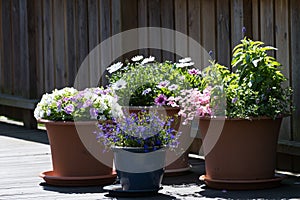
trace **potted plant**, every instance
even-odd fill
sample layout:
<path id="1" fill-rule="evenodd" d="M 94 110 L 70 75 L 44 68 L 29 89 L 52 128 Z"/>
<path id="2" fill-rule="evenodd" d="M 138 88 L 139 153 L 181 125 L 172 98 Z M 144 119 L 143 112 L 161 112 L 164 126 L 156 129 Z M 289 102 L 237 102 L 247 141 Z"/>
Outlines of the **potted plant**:
<path id="1" fill-rule="evenodd" d="M 234 48 L 232 62 L 232 71 L 229 71 L 226 67 L 214 62 L 203 71 L 203 84 L 206 86 L 204 90 L 193 89 L 186 91 L 187 96 L 178 97 L 178 103 L 182 108 L 179 114 L 185 117 L 186 124 L 193 119 L 200 118 L 200 130 L 203 140 L 203 148 L 205 157 L 206 169 L 206 175 L 201 177 L 206 183 L 210 187 L 221 189 L 252 189 L 272 187 L 279 185 L 282 178 L 275 176 L 277 142 L 282 118 L 290 114 L 292 110 L 291 103 L 291 88 L 282 86 L 286 79 L 280 71 L 280 63 L 276 61 L 273 57 L 267 54 L 267 51 L 276 50 L 274 47 L 264 46 L 262 42 L 244 38 L 239 45 Z"/>
<path id="2" fill-rule="evenodd" d="M 181 59 L 178 63 L 173 63 L 169 61 L 159 62 L 155 61 L 155 58 L 151 56 L 147 58 L 140 56 L 136 56 L 124 63 L 119 62 L 109 67 L 108 70 L 109 75 L 108 78 L 110 86 L 115 90 L 119 99 L 118 101 L 125 111 L 137 113 L 143 110 L 156 109 L 159 113 L 176 118 L 177 123 L 173 123 L 173 126 L 176 130 L 181 129 L 180 131 L 188 134 L 189 128 L 181 126 L 180 119 L 177 115 L 179 108 L 173 107 L 171 105 L 172 101 L 168 101 L 169 97 L 174 97 L 180 94 L 183 89 L 196 87 L 200 84 L 201 76 L 200 71 L 194 68 L 194 64 L 190 58 Z M 189 135 L 180 138 L 182 139 L 180 149 L 185 149 L 180 154 L 176 154 L 173 152 L 168 152 L 168 156 L 167 161 L 170 165 L 166 169 L 166 174 L 180 173 L 189 170 L 188 157 L 188 149 L 192 139 Z"/>
<path id="3" fill-rule="evenodd" d="M 101 143 L 114 152 L 114 158 L 115 166 L 120 183 L 119 188 L 115 186 L 113 190 L 109 189 L 111 187 L 106 187 L 109 191 L 136 192 L 141 193 L 145 192 L 147 193 L 151 192 L 155 193 L 160 189 L 165 165 L 165 157 L 166 149 L 174 149 L 178 147 L 178 138 L 181 134 L 171 127 L 174 119 L 160 114 L 155 111 L 148 111 L 142 110 L 141 112 L 128 114 L 127 112 L 124 117 L 113 120 L 113 123 L 99 123 L 99 129 L 97 135 L 97 140 Z"/>
<path id="4" fill-rule="evenodd" d="M 108 89 L 98 88 L 88 88 L 82 91 L 79 91 L 73 88 L 67 87 L 59 90 L 55 89 L 49 94 L 44 94 L 41 100 L 37 105 L 34 114 L 35 118 L 41 123 L 45 124 L 50 144 L 51 149 L 53 170 L 41 173 L 41 177 L 45 179 L 46 183 L 54 185 L 70 185 L 74 186 L 81 185 L 90 185 L 105 184 L 114 180 L 115 176 L 112 172 L 112 154 L 106 153 L 101 153 L 105 148 L 97 144 L 93 133 L 96 129 L 97 120 L 108 120 L 114 117 L 119 117 L 122 113 L 121 107 L 117 105 L 115 94 Z"/>

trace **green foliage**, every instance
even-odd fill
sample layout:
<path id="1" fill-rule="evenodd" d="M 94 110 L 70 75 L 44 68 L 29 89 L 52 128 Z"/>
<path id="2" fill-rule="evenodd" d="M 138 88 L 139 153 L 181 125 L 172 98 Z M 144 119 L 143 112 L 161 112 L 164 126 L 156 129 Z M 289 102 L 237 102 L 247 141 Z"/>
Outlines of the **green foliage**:
<path id="1" fill-rule="evenodd" d="M 226 111 L 225 115 L 230 118 L 245 118 L 265 116 L 275 118 L 279 116 L 291 114 L 292 109 L 291 102 L 292 89 L 289 87 L 284 87 L 284 84 L 287 80 L 280 70 L 281 64 L 273 57 L 266 52 L 277 49 L 270 46 L 263 46 L 265 43 L 258 41 L 253 41 L 245 37 L 233 50 L 233 56 L 231 64 L 233 72 L 231 72 L 225 67 L 213 62 L 206 70 L 204 78 L 206 85 L 213 85 L 215 89 L 219 87 L 219 91 L 213 89 L 212 95 L 216 96 L 215 98 L 211 98 L 214 103 L 211 103 L 212 106 L 218 106 L 226 94 Z"/>

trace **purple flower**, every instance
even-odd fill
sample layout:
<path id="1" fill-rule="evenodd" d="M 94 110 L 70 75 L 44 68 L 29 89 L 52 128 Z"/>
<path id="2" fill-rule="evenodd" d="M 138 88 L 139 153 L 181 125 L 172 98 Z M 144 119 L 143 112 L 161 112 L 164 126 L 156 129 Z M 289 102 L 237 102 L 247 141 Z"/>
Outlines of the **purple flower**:
<path id="1" fill-rule="evenodd" d="M 72 114 L 70 113 L 74 112 L 74 105 L 70 104 L 68 105 L 64 108 L 64 112 L 67 114 Z"/>
<path id="2" fill-rule="evenodd" d="M 210 57 L 214 56 L 213 55 L 213 51 L 211 50 L 208 52 Z"/>
<path id="3" fill-rule="evenodd" d="M 148 88 L 142 92 L 142 95 L 145 95 L 152 91 L 152 89 L 150 88 Z"/>
<path id="4" fill-rule="evenodd" d="M 98 114 L 98 110 L 95 108 L 91 108 L 89 112 L 90 112 L 90 115 L 92 119 L 97 119 Z"/>
<path id="5" fill-rule="evenodd" d="M 166 80 L 161 82 L 160 82 L 157 87 L 159 88 L 163 88 L 167 87 L 170 83 L 170 82 Z"/>
<path id="6" fill-rule="evenodd" d="M 159 96 L 155 98 L 155 104 L 161 106 L 166 104 L 167 98 L 164 94 L 160 94 Z"/>
<path id="7" fill-rule="evenodd" d="M 242 33 L 245 34 L 246 32 L 246 27 L 243 27 L 242 29 Z"/>
<path id="8" fill-rule="evenodd" d="M 189 69 L 188 72 L 190 75 L 196 75 L 200 74 L 200 71 L 194 68 L 193 69 Z"/>
<path id="9" fill-rule="evenodd" d="M 171 92 L 172 91 L 178 89 L 179 86 L 175 84 L 170 85 L 168 88 Z"/>
<path id="10" fill-rule="evenodd" d="M 237 97 L 236 97 L 232 99 L 232 103 L 236 103 L 238 99 Z"/>
<path id="11" fill-rule="evenodd" d="M 91 106 L 93 103 L 90 99 L 86 101 L 85 101 L 83 105 L 82 104 L 82 108 L 86 108 Z"/>
<path id="12" fill-rule="evenodd" d="M 62 102 L 61 100 L 58 100 L 56 104 L 57 106 L 58 111 L 60 111 L 61 110 Z"/>

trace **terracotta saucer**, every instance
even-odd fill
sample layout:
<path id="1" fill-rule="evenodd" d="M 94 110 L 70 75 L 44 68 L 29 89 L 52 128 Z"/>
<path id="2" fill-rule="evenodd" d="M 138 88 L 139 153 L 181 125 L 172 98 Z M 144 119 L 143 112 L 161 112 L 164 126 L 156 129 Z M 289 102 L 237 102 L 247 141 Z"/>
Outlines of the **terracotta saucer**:
<path id="1" fill-rule="evenodd" d="M 202 181 L 204 181 L 207 186 L 216 189 L 236 190 L 247 190 L 264 189 L 276 187 L 280 186 L 281 181 L 286 177 L 281 175 L 276 175 L 272 178 L 268 179 L 246 180 L 221 180 L 211 179 L 203 175 L 198 178 Z"/>
<path id="2" fill-rule="evenodd" d="M 188 167 L 176 169 L 169 169 L 165 170 L 164 175 L 165 176 L 172 176 L 183 175 L 187 173 L 188 173 L 191 168 L 189 165 Z"/>
<path id="3" fill-rule="evenodd" d="M 79 177 L 65 177 L 54 175 L 56 174 L 52 171 L 47 171 L 40 173 L 40 175 L 39 176 L 44 179 L 47 184 L 57 186 L 92 186 L 101 185 L 112 184 L 116 179 L 116 173 L 114 172 L 110 175 L 97 176 Z"/>

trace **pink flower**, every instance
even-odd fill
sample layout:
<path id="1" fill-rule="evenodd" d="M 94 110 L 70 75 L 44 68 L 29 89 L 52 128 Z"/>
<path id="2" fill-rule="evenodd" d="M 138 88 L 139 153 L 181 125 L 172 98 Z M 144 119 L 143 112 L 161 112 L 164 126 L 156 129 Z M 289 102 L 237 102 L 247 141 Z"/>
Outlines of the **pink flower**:
<path id="1" fill-rule="evenodd" d="M 164 94 L 160 94 L 159 96 L 155 98 L 155 104 L 161 106 L 166 104 L 167 98 Z"/>

